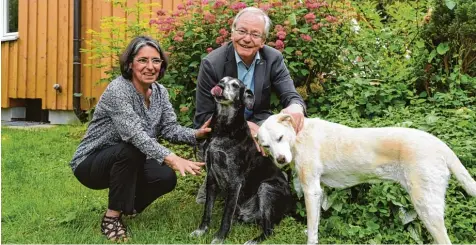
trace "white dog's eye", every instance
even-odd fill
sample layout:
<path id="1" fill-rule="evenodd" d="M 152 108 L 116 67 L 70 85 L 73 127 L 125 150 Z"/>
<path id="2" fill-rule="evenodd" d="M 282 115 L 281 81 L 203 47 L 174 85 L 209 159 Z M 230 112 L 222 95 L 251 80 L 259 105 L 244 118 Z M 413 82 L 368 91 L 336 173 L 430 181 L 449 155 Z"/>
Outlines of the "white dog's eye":
<path id="1" fill-rule="evenodd" d="M 269 148 L 269 145 L 262 145 L 263 148 Z"/>
<path id="2" fill-rule="evenodd" d="M 283 135 L 282 135 L 278 138 L 278 142 L 282 142 L 281 141 L 283 137 Z"/>
<path id="3" fill-rule="evenodd" d="M 239 88 L 239 85 L 235 83 L 234 83 L 231 85 L 235 88 Z"/>

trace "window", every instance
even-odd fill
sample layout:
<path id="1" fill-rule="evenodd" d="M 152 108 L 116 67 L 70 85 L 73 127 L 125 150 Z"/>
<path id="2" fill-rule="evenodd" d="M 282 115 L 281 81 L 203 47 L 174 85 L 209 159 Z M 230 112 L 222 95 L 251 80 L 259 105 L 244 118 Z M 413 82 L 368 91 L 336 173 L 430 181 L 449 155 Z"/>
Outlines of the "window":
<path id="1" fill-rule="evenodd" d="M 2 12 L 1 10 L 2 18 L 2 23 L 0 27 L 1 29 L 1 41 L 17 40 L 18 36 L 18 0 L 2 0 Z"/>

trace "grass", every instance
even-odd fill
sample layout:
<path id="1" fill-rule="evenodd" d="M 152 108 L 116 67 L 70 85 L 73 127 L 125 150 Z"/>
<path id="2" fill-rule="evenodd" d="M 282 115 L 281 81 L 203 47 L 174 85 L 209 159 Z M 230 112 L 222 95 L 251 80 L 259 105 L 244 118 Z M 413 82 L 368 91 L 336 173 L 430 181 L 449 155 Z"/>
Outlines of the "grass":
<path id="1" fill-rule="evenodd" d="M 60 243 L 86 243 L 91 244 L 108 243 L 100 233 L 99 223 L 107 203 L 107 190 L 91 190 L 81 185 L 75 178 L 68 164 L 79 142 L 78 134 L 82 134 L 83 127 L 59 126 L 48 129 L 20 129 L 2 128 L 2 243 L 18 244 L 35 243 L 55 244 Z M 221 216 L 222 203 L 217 203 L 213 217 L 211 231 L 202 238 L 191 238 L 187 235 L 199 226 L 203 206 L 195 203 L 195 193 L 204 177 L 187 176 L 179 179 L 177 187 L 174 191 L 160 198 L 136 218 L 124 220 L 132 232 L 133 238 L 130 243 L 147 244 L 209 243 L 218 227 Z M 276 234 L 268 243 L 285 243 L 292 240 L 298 243 L 305 243 L 304 225 L 291 218 L 286 218 L 276 230 Z M 258 226 L 250 224 L 235 224 L 226 243 L 242 243 L 260 234 Z M 291 227 L 298 232 L 290 237 L 284 227 Z M 189 147 L 179 147 L 178 151 L 189 150 Z"/>
<path id="2" fill-rule="evenodd" d="M 90 244 L 110 243 L 100 233 L 99 223 L 107 203 L 107 190 L 91 190 L 81 185 L 74 177 L 68 164 L 84 132 L 84 126 L 58 126 L 50 129 L 15 129 L 2 127 L 2 173 L 2 220 L 2 243 L 42 243 L 55 244 L 59 243 Z M 191 238 L 187 235 L 198 227 L 204 207 L 195 203 L 195 194 L 204 177 L 187 176 L 179 178 L 177 188 L 172 192 L 160 198 L 135 219 L 125 219 L 133 238 L 128 242 L 138 244 L 197 244 L 210 243 L 220 223 L 223 203 L 219 201 L 215 206 L 212 223 L 211 231 L 201 238 Z M 320 243 L 369 243 L 373 241 L 379 241 L 383 243 L 415 243 L 413 234 L 415 229 L 422 234 L 420 238 L 425 243 L 431 242 L 425 228 L 420 225 L 404 225 L 396 218 L 384 213 L 393 207 L 379 204 L 385 202 L 385 185 L 365 185 L 351 191 L 361 190 L 366 200 L 380 200 L 375 204 L 383 213 L 367 213 L 368 207 L 350 201 L 351 194 L 341 195 L 343 202 L 338 210 L 335 206 L 328 211 L 323 211 L 320 230 Z M 446 222 L 452 241 L 456 243 L 474 243 L 476 235 L 476 198 L 468 198 L 457 183 L 452 179 L 447 197 Z M 306 242 L 305 225 L 291 217 L 287 217 L 275 228 L 275 234 L 265 242 L 269 244 L 290 243 L 300 244 Z M 226 243 L 243 243 L 261 233 L 258 225 L 234 223 Z M 461 134 L 462 130 L 457 129 L 460 134 L 452 135 L 450 129 L 440 130 L 450 135 L 458 154 L 471 157 L 474 152 L 474 131 Z M 182 156 L 191 157 L 191 148 L 187 146 L 174 146 L 174 151 Z M 454 123 L 443 120 L 435 129 L 443 127 L 453 127 Z M 472 162 L 468 168 L 474 177 L 476 173 L 476 162 Z M 372 222 L 365 222 L 366 217 L 373 217 Z M 408 113 L 414 120 L 418 120 L 413 113 Z M 377 230 L 370 230 L 369 225 L 373 226 Z"/>

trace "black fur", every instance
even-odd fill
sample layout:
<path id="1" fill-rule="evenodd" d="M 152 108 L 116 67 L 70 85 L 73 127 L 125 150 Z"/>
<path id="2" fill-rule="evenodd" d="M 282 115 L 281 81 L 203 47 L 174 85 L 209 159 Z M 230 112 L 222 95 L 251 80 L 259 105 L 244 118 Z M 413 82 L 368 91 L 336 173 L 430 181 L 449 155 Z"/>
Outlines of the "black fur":
<path id="1" fill-rule="evenodd" d="M 262 156 L 257 149 L 244 116 L 245 106 L 251 107 L 253 103 L 253 95 L 240 80 L 229 77 L 225 77 L 217 84 L 223 91 L 223 95 L 214 95 L 216 102 L 216 110 L 212 118 L 211 124 L 212 132 L 204 147 L 207 170 L 206 202 L 201 224 L 195 232 L 199 235 L 208 230 L 215 198 L 221 189 L 226 194 L 224 211 L 220 228 L 216 234 L 212 243 L 221 243 L 226 237 L 230 229 L 234 217 L 241 221 L 250 222 L 256 222 L 262 226 L 263 234 L 247 242 L 252 243 L 261 242 L 273 233 L 273 229 L 293 207 L 293 201 L 289 184 L 280 169 L 276 167 L 270 158 Z M 230 97 L 233 101 L 231 104 Z"/>

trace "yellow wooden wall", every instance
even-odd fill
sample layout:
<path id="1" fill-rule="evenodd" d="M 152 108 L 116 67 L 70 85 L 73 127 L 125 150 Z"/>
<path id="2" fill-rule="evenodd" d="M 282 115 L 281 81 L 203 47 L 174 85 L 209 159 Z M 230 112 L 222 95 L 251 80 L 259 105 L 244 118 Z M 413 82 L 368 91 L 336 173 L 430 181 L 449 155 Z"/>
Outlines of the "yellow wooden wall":
<path id="1" fill-rule="evenodd" d="M 1 42 L 1 108 L 13 106 L 10 99 L 42 99 L 42 109 L 57 110 L 73 110 L 73 76 L 73 0 L 19 0 L 19 17 L 18 30 L 19 36 L 18 40 Z M 86 32 L 90 29 L 99 31 L 101 17 L 109 16 L 125 16 L 122 10 L 112 6 L 110 2 L 103 0 L 81 0 L 82 10 L 81 17 L 82 21 L 81 36 L 84 41 L 92 36 Z M 96 68 L 82 66 L 81 71 L 82 109 L 88 109 L 92 106 L 86 98 L 96 98 L 96 102 L 104 89 L 105 85 L 97 85 L 96 82 L 103 76 L 104 70 Z M 155 2 L 160 4 L 164 10 L 172 10 L 185 0 L 127 0 L 127 5 L 132 6 L 138 1 L 149 3 Z M 89 54 L 81 53 L 81 64 L 91 63 Z M 62 92 L 58 93 L 52 88 L 55 83 L 61 84 Z M 85 42 L 83 41 L 81 47 L 87 47 Z"/>

